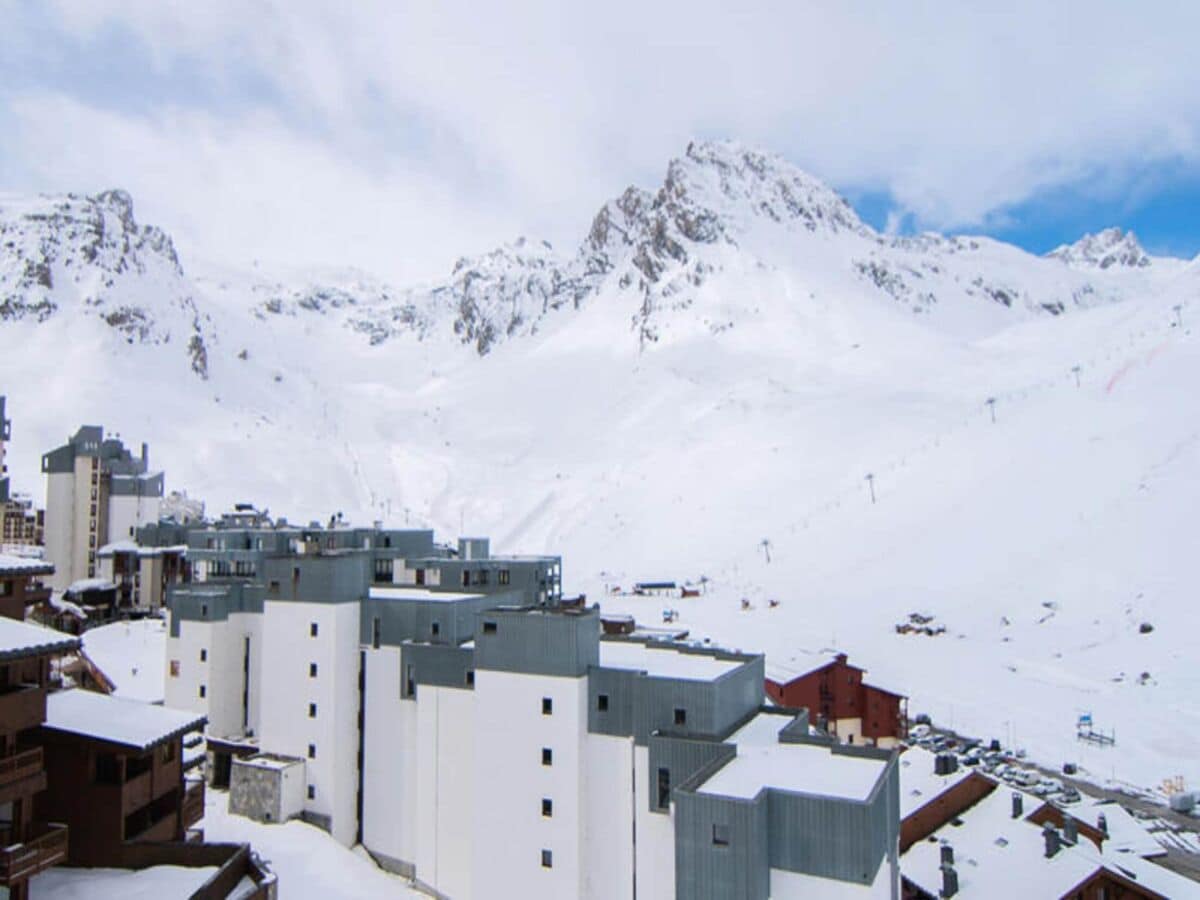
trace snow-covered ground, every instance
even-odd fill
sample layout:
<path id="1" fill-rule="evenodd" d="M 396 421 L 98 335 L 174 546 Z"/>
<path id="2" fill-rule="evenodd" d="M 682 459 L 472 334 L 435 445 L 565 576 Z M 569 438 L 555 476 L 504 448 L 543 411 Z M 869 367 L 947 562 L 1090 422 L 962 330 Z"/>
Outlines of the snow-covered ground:
<path id="1" fill-rule="evenodd" d="M 141 620 L 114 623 L 89 630 L 83 634 L 84 650 L 92 660 L 116 685 L 114 694 L 119 697 L 150 702 L 162 702 L 165 694 L 165 623 L 163 619 L 150 618 Z"/>
<path id="2" fill-rule="evenodd" d="M 280 896 L 293 900 L 322 900 L 331 896 L 350 900 L 373 900 L 379 898 L 418 898 L 426 896 L 409 887 L 406 880 L 380 870 L 361 850 L 354 851 L 343 847 L 318 828 L 298 820 L 278 824 L 262 824 L 228 813 L 228 792 L 209 789 L 206 795 L 205 817 L 202 823 L 207 841 L 249 843 L 270 866 L 278 878 Z"/>

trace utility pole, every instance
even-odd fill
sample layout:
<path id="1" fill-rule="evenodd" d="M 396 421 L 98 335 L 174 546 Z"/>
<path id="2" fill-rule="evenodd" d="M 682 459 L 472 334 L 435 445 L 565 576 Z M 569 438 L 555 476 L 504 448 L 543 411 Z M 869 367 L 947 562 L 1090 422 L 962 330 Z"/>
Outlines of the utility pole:
<path id="1" fill-rule="evenodd" d="M 1081 368 L 1079 365 L 1075 365 L 1072 369 L 1073 375 L 1074 373 L 1077 388 L 1080 387 L 1080 374 Z"/>
<path id="2" fill-rule="evenodd" d="M 770 551 L 771 542 L 768 538 L 764 538 L 760 543 L 764 551 L 766 561 L 767 565 L 771 562 Z"/>
<path id="3" fill-rule="evenodd" d="M 1182 327 L 1182 304 L 1176 304 L 1173 308 L 1176 315 L 1176 327 Z"/>
<path id="4" fill-rule="evenodd" d="M 990 397 L 985 401 L 989 407 L 991 417 L 991 421 L 994 425 L 996 423 L 995 410 L 995 406 L 996 400 L 994 397 Z"/>
<path id="5" fill-rule="evenodd" d="M 872 473 L 868 473 L 865 477 L 869 487 L 871 501 L 872 505 L 876 503 L 876 497 L 873 486 L 874 476 Z"/>

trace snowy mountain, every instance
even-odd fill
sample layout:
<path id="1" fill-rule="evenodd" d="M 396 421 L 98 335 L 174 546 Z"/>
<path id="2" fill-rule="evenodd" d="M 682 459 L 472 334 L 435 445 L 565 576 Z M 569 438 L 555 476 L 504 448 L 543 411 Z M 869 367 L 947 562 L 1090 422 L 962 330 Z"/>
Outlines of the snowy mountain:
<path id="1" fill-rule="evenodd" d="M 1192 599 L 1190 523 L 1200 499 L 1200 430 L 1186 386 L 1200 378 L 1200 355 L 1191 331 L 1200 266 L 1145 255 L 1131 236 L 1109 231 L 1042 258 L 985 237 L 880 235 L 827 186 L 776 157 L 728 143 L 695 143 L 669 164 L 661 185 L 627 189 L 597 211 L 580 246 L 565 254 L 527 239 L 460 262 L 439 282 L 395 287 L 359 271 L 258 271 L 179 260 L 162 232 L 135 224 L 127 197 L 0 198 L 1 389 L 14 423 L 9 458 L 15 488 L 40 491 L 39 455 L 85 421 L 151 444 L 152 463 L 211 512 L 246 499 L 296 520 L 346 517 L 490 534 L 499 552 L 562 552 L 567 586 L 652 623 L 669 601 L 691 631 L 800 667 L 838 646 L 872 671 L 873 681 L 911 694 L 911 707 L 978 734 L 1014 737 L 1050 763 L 1072 756 L 1096 773 L 1149 785 L 1176 773 L 1200 781 L 1200 769 L 1178 749 L 1200 738 L 1199 679 L 1188 640 L 1200 624 Z M 650 601 L 610 593 L 636 579 L 704 577 L 711 588 L 701 600 Z M 1120 722 L 1120 754 L 1087 758 L 1074 741 L 1074 716 L 1088 710 L 1102 727 Z M 916 611 L 947 627 L 938 638 L 901 636 L 894 627 Z M 193 370 L 192 338 L 202 341 L 204 366 Z M 146 327 L 126 330 L 119 310 Z"/>

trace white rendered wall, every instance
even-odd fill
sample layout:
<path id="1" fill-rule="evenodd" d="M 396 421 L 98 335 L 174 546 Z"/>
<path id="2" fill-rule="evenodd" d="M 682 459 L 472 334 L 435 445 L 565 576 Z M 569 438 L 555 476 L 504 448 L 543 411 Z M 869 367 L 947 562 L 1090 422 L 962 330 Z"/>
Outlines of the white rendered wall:
<path id="1" fill-rule="evenodd" d="M 670 815 L 649 812 L 649 793 L 657 789 L 656 779 L 649 775 L 648 747 L 638 746 L 634 748 L 637 838 L 636 859 L 637 900 L 675 900 L 675 854 L 673 818 L 675 805 L 671 805 Z"/>
<path id="2" fill-rule="evenodd" d="M 108 510 L 108 526 L 106 543 L 133 539 L 137 525 L 139 524 L 141 498 L 129 495 L 113 495 L 109 497 Z"/>
<path id="3" fill-rule="evenodd" d="M 72 576 L 74 501 L 74 473 L 50 473 L 47 477 L 47 494 L 45 518 L 45 542 L 47 559 L 55 565 L 56 572 L 47 579 L 54 589 L 63 590 L 74 580 Z"/>
<path id="4" fill-rule="evenodd" d="M 476 713 L 475 801 L 476 805 L 474 860 L 475 897 L 484 900 L 518 897 L 554 900 L 580 896 L 582 889 L 582 819 L 587 678 L 559 678 L 478 670 L 475 677 Z M 553 800 L 553 818 L 541 816 L 541 800 L 545 797 Z M 553 868 L 541 867 L 541 849 L 553 852 Z M 553 698 L 553 715 L 542 715 L 542 697 Z M 542 747 L 553 750 L 553 765 L 542 766 Z"/>
<path id="5" fill-rule="evenodd" d="M 168 617 L 168 630 L 165 644 L 166 664 L 165 669 L 164 702 L 166 706 L 209 715 L 209 697 L 199 697 L 199 686 L 208 684 L 208 664 L 200 662 L 200 649 L 212 646 L 214 622 L 180 621 L 179 638 L 171 637 Z M 172 676 L 173 664 L 177 662 L 178 676 Z M 208 729 L 213 733 L 211 721 Z"/>
<path id="6" fill-rule="evenodd" d="M 93 535 L 89 527 L 92 520 L 91 511 L 91 479 L 93 457 L 79 456 L 74 461 L 74 486 L 69 526 L 72 531 L 69 577 L 67 583 L 88 577 L 89 554 L 107 542 L 103 520 L 106 516 L 104 491 L 97 484 L 96 517 L 95 547 L 91 547 Z"/>
<path id="7" fill-rule="evenodd" d="M 633 779 L 634 742 L 632 738 L 594 734 L 588 734 L 585 740 L 583 863 L 583 888 L 581 896 L 590 900 L 631 900 L 633 893 L 633 833 L 635 797 Z"/>
<path id="8" fill-rule="evenodd" d="M 356 803 L 357 799 L 359 616 L 358 603 L 304 603 L 288 601 L 267 601 L 264 607 L 262 673 L 262 690 L 260 694 L 260 745 L 265 751 L 306 758 L 308 782 L 315 790 L 314 798 L 305 800 L 305 811 L 331 817 L 331 835 L 347 847 L 355 842 L 357 830 Z M 317 677 L 309 677 L 310 663 L 318 664 Z M 309 716 L 309 703 L 316 703 L 317 716 Z M 308 758 L 308 745 L 315 745 L 316 757 Z M 309 634 L 312 622 L 318 625 L 318 636 Z"/>
<path id="9" fill-rule="evenodd" d="M 418 684 L 415 703 L 417 708 L 416 853 L 416 879 L 453 900 L 469 900 L 474 896 L 473 843 L 478 800 L 475 789 L 475 696 L 471 690 Z M 494 778 L 502 773 L 493 769 L 489 774 Z"/>
<path id="10" fill-rule="evenodd" d="M 417 736 L 417 702 L 400 699 L 400 650 L 394 646 L 366 650 L 363 789 L 364 793 L 363 828 L 363 843 L 371 851 L 399 862 L 416 864 L 416 836 L 422 826 L 417 817 L 417 785 L 421 776 L 416 746 Z"/>
<path id="11" fill-rule="evenodd" d="M 280 814 L 283 821 L 299 816 L 303 809 L 306 796 L 306 766 L 304 762 L 285 767 L 281 773 L 281 805 Z"/>

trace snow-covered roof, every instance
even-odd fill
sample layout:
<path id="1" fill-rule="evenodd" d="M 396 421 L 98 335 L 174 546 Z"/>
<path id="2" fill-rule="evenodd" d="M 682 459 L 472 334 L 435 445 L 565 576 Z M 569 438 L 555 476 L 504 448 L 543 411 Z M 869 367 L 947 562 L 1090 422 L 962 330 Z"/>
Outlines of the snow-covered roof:
<path id="1" fill-rule="evenodd" d="M 84 649 L 93 662 L 111 679 L 115 686 L 114 694 L 124 698 L 150 702 L 162 702 L 164 697 L 166 624 L 161 618 L 147 618 L 139 620 L 115 622 L 88 630 L 83 636 Z"/>
<path id="2" fill-rule="evenodd" d="M 742 665 L 744 661 L 733 659 L 721 659 L 707 653 L 682 652 L 678 647 L 666 642 L 649 642 L 602 640 L 599 647 L 600 666 L 605 668 L 628 669 L 644 671 L 649 675 L 680 679 L 710 681 Z"/>
<path id="3" fill-rule="evenodd" d="M 116 541 L 101 546 L 97 552 L 97 556 L 105 557 L 120 553 L 137 553 L 141 547 L 134 541 L 127 539 Z"/>
<path id="4" fill-rule="evenodd" d="M 433 591 L 425 588 L 403 587 L 378 587 L 374 586 L 369 589 L 369 598 L 374 599 L 380 599 L 404 601 L 441 602 L 454 602 L 482 598 L 484 594 L 446 591 Z"/>
<path id="5" fill-rule="evenodd" d="M 778 734 L 791 720 L 787 717 L 762 711 L 727 740 L 737 744 L 737 756 L 696 789 L 701 793 L 751 799 L 765 788 L 866 801 L 886 768 L 887 760 L 834 753 L 828 744 L 779 743 Z"/>
<path id="6" fill-rule="evenodd" d="M 972 771 L 970 767 L 959 766 L 953 774 L 940 775 L 935 772 L 936 754 L 922 748 L 913 746 L 904 751 L 899 758 L 900 802 L 900 816 L 902 820 L 918 810 L 955 785 L 969 777 Z"/>
<path id="7" fill-rule="evenodd" d="M 65 613 L 73 615 L 82 620 L 87 618 L 87 613 L 83 608 L 76 604 L 65 599 L 62 591 L 52 591 L 49 599 L 49 603 L 52 608 Z"/>
<path id="8" fill-rule="evenodd" d="M 189 867 L 170 865 L 160 865 L 142 869 L 96 868 L 56 866 L 33 877 L 30 881 L 32 895 L 39 897 L 84 898 L 91 900 L 157 900 L 164 897 L 192 897 L 219 869 L 215 866 Z"/>
<path id="9" fill-rule="evenodd" d="M 1103 843 L 1104 852 L 1118 856 L 1128 854 L 1146 858 L 1166 855 L 1166 849 L 1146 827 L 1126 809 L 1117 803 L 1084 796 L 1082 802 L 1063 811 L 1089 826 L 1098 827 L 1098 816 L 1104 814 L 1108 836 Z"/>
<path id="10" fill-rule="evenodd" d="M 145 750 L 172 737 L 203 726 L 206 721 L 205 716 L 139 701 L 120 698 L 78 689 L 51 693 L 47 699 L 46 728 L 79 735 L 141 750 Z"/>
<path id="11" fill-rule="evenodd" d="M 1063 897 L 1102 868 L 1119 877 L 1130 880 L 1164 897 L 1183 897 L 1200 895 L 1194 883 L 1134 855 L 1099 851 L 1083 835 L 1075 845 L 1063 844 L 1054 857 L 1046 858 L 1042 827 L 1027 820 L 1026 816 L 1040 805 L 1040 799 L 1023 792 L 1025 817 L 1012 818 L 1011 791 L 998 789 L 960 816 L 957 824 L 946 824 L 929 839 L 915 843 L 901 858 L 901 868 L 905 877 L 936 897 L 942 884 L 940 844 L 944 840 L 952 847 L 959 884 L 958 896 L 966 900 L 986 900 L 1014 897 Z"/>
<path id="12" fill-rule="evenodd" d="M 5 554 L 0 554 L 0 576 L 7 575 L 50 575 L 55 571 L 54 565 L 42 559 Z"/>
<path id="13" fill-rule="evenodd" d="M 75 649 L 81 644 L 78 638 L 38 625 L 19 621 L 0 616 L 0 661 L 24 657 L 57 650 Z"/>
<path id="14" fill-rule="evenodd" d="M 113 582 L 102 578 L 88 578 L 78 580 L 69 585 L 67 589 L 68 593 L 76 594 L 89 591 L 106 590 L 115 590 L 116 586 Z"/>

